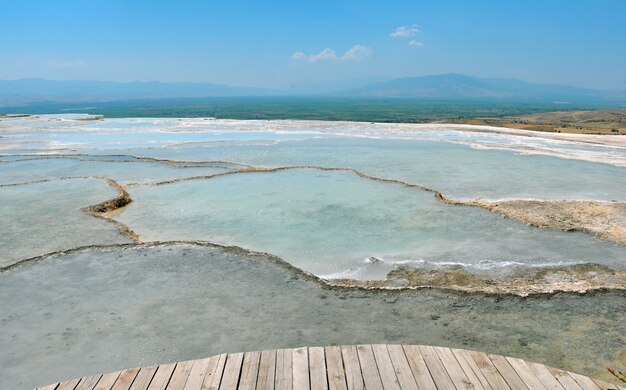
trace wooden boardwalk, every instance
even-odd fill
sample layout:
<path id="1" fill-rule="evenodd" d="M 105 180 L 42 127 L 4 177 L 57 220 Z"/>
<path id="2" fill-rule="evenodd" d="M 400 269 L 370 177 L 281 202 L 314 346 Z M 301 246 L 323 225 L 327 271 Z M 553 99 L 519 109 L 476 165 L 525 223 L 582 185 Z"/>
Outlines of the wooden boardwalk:
<path id="1" fill-rule="evenodd" d="M 419 345 L 379 345 L 308 347 L 240 353 L 224 354 L 204 359 L 140 368 L 134 368 L 112 373 L 75 379 L 39 388 L 39 390 L 147 390 L 256 389 L 308 389 L 312 390 L 385 389 L 556 389 L 596 390 L 621 389 L 617 386 L 581 375 L 518 359 L 472 351 Z"/>

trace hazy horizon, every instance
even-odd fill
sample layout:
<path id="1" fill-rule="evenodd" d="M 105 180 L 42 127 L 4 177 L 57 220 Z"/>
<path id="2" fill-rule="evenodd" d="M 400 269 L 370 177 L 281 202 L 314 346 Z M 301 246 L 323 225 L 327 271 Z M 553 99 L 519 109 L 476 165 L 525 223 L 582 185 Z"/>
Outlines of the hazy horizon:
<path id="1" fill-rule="evenodd" d="M 316 81 L 300 84 L 296 87 L 303 88 L 318 88 L 333 89 L 332 85 L 337 85 L 336 90 L 339 91 L 353 87 L 359 87 L 367 85 L 390 81 L 406 79 L 413 79 L 454 75 L 483 80 L 504 80 L 519 81 L 537 85 L 550 85 L 571 87 L 603 91 L 619 91 L 626 90 L 626 85 L 612 88 L 606 88 L 580 87 L 572 84 L 547 82 L 533 82 L 528 80 L 515 78 L 483 76 L 453 72 L 445 73 L 422 74 L 408 75 L 400 75 L 396 77 L 388 77 L 376 76 L 361 78 L 355 78 L 333 79 Z M 296 86 L 262 87 L 251 85 L 242 85 L 222 83 L 211 81 L 205 81 L 173 80 L 167 81 L 156 79 L 149 79 L 143 80 L 137 79 L 125 81 L 121 81 L 105 79 L 87 79 L 32 77 L 21 77 L 12 79 L 0 79 L 0 81 L 5 81 L 36 80 L 58 82 L 86 82 L 126 84 L 138 83 L 143 84 L 157 83 L 166 84 L 212 84 L 222 86 L 248 88 L 257 88 L 260 90 L 264 90 L 280 92 L 288 92 Z"/>
<path id="2" fill-rule="evenodd" d="M 448 73 L 460 73 L 479 77 L 517 79 L 535 83 L 561 84 L 594 89 L 626 89 L 626 32 L 621 18 L 626 12 L 626 3 L 609 1 L 493 2 L 469 3 L 454 1 L 444 3 L 400 1 L 392 5 L 371 1 L 317 2 L 291 3 L 282 1 L 209 3 L 191 1 L 182 3 L 154 2 L 93 1 L 88 3 L 72 0 L 43 3 L 28 0 L 17 3 L 3 0 L 3 12 L 0 16 L 0 43 L 4 48 L 0 69 L 0 79 L 39 78 L 57 80 L 200 82 L 284 90 L 314 84 L 356 80 L 360 82 Z"/>

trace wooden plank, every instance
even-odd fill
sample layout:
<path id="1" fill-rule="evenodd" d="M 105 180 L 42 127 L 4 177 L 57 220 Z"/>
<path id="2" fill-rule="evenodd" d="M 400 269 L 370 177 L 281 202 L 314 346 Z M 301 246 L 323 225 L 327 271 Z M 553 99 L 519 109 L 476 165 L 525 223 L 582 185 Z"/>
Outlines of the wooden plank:
<path id="1" fill-rule="evenodd" d="M 56 390 L 59 385 L 59 383 L 53 383 L 55 384 L 45 385 L 47 386 L 37 388 L 37 390 Z"/>
<path id="2" fill-rule="evenodd" d="M 308 355 L 308 347 L 302 347 L 300 348 L 296 348 L 292 350 L 293 374 L 293 389 L 301 389 L 305 390 L 310 388 L 309 366 Z"/>
<path id="3" fill-rule="evenodd" d="M 432 346 L 424 346 L 420 345 L 418 347 L 432 377 L 438 389 L 452 390 L 456 388 L 445 367 L 439 358 L 436 352 Z"/>
<path id="4" fill-rule="evenodd" d="M 120 375 L 111 389 L 112 390 L 129 390 L 129 389 L 140 370 L 139 368 L 131 368 L 133 369 L 128 369 L 121 371 Z"/>
<path id="5" fill-rule="evenodd" d="M 364 389 L 363 375 L 362 374 L 356 346 L 340 346 L 345 373 L 347 389 L 350 390 L 360 390 Z"/>
<path id="6" fill-rule="evenodd" d="M 80 379 L 80 381 L 74 390 L 92 390 L 96 385 L 102 376 L 103 375 L 94 375 L 90 376 L 87 376 L 83 378 Z"/>
<path id="7" fill-rule="evenodd" d="M 75 390 L 92 390 L 101 378 L 101 375 L 93 375 L 95 376 L 86 377 L 82 378 Z"/>
<path id="8" fill-rule="evenodd" d="M 158 366 L 157 370 L 153 378 L 148 387 L 148 390 L 164 390 L 169 382 L 176 365 L 177 364 L 166 364 Z"/>
<path id="9" fill-rule="evenodd" d="M 472 379 L 468 376 L 450 349 L 443 347 L 432 347 L 436 352 L 457 389 L 478 389 L 483 390 L 481 384 L 472 372 Z"/>
<path id="10" fill-rule="evenodd" d="M 582 387 L 578 385 L 576 381 L 564 371 L 553 367 L 545 366 L 548 370 L 566 390 L 582 390 Z"/>
<path id="11" fill-rule="evenodd" d="M 221 381 L 225 365 L 227 358 L 227 354 L 223 354 L 209 358 L 209 362 L 201 389 L 204 390 L 215 390 L 219 388 Z"/>
<path id="12" fill-rule="evenodd" d="M 413 375 L 405 353 L 401 345 L 386 345 L 396 376 L 401 389 L 419 389 Z"/>
<path id="13" fill-rule="evenodd" d="M 510 389 L 510 387 L 506 381 L 494 365 L 486 354 L 482 352 L 472 351 L 461 352 L 463 354 L 467 353 L 469 359 L 473 360 L 476 365 L 487 380 L 490 384 L 493 389 Z"/>
<path id="14" fill-rule="evenodd" d="M 80 381 L 81 378 L 76 378 L 70 380 L 59 383 L 56 389 L 59 390 L 74 390 Z"/>
<path id="15" fill-rule="evenodd" d="M 312 390 L 328 390 L 327 368 L 324 349 L 323 347 L 309 347 L 309 364 L 310 386 Z"/>
<path id="16" fill-rule="evenodd" d="M 546 388 L 542 381 L 537 377 L 524 360 L 519 359 L 515 358 L 508 357 L 506 358 L 510 364 L 527 386 L 531 389 L 546 389 Z"/>
<path id="17" fill-rule="evenodd" d="M 185 385 L 184 390 L 201 390 L 210 362 L 210 358 L 206 358 L 193 361 L 193 363 L 187 380 Z"/>
<path id="18" fill-rule="evenodd" d="M 502 375 L 509 385 L 513 390 L 527 390 L 528 388 L 520 377 L 512 367 L 506 358 L 502 356 L 498 355 L 491 355 L 490 353 L 489 358 L 493 364 Z"/>
<path id="19" fill-rule="evenodd" d="M 357 352 L 364 384 L 366 389 L 370 390 L 377 389 L 383 390 L 383 388 L 380 376 L 371 345 L 357 345 Z"/>
<path id="20" fill-rule="evenodd" d="M 451 351 L 457 360 L 459 364 L 470 380 L 474 383 L 480 383 L 480 388 L 487 390 L 493 389 L 481 371 L 473 360 L 467 356 L 463 355 L 460 349 L 450 348 Z M 479 388 L 478 386 L 475 387 Z"/>
<path id="21" fill-rule="evenodd" d="M 94 390 L 110 390 L 121 373 L 121 372 L 117 371 L 119 372 L 115 372 L 102 375 L 102 376 L 95 387 Z"/>
<path id="22" fill-rule="evenodd" d="M 218 355 L 209 358 L 166 365 L 127 369 L 122 371 L 70 380 L 38 388 L 38 390 L 174 390 L 247 389 L 309 389 L 313 390 L 390 389 L 489 389 L 614 390 L 621 390 L 619 386 L 578 374 L 515 358 L 487 354 L 480 352 L 429 346 L 395 345 L 378 344 L 374 345 L 311 347 Z"/>
<path id="23" fill-rule="evenodd" d="M 228 354 L 227 357 L 225 366 L 220 385 L 219 389 L 233 390 L 237 388 L 239 381 L 243 360 L 244 353 L 235 353 L 233 354 Z"/>
<path id="24" fill-rule="evenodd" d="M 598 379 L 593 379 L 594 382 L 599 386 L 601 390 L 620 390 L 620 388 L 616 385 L 614 385 Z"/>
<path id="25" fill-rule="evenodd" d="M 548 389 L 563 390 L 563 387 L 558 381 L 548 370 L 544 365 L 537 363 L 531 362 L 527 362 L 527 364 L 533 373 L 540 379 L 544 386 Z"/>
<path id="26" fill-rule="evenodd" d="M 185 361 L 177 363 L 174 369 L 168 385 L 167 386 L 168 389 L 174 389 L 179 390 L 183 389 L 188 379 L 191 369 L 193 365 L 193 361 Z"/>
<path id="27" fill-rule="evenodd" d="M 437 387 L 436 386 L 425 362 L 418 347 L 414 345 L 404 345 L 403 349 L 415 380 L 419 388 L 429 389 Z"/>
<path id="28" fill-rule="evenodd" d="M 384 389 L 393 390 L 400 390 L 400 385 L 396 375 L 395 369 L 392 362 L 386 345 L 382 344 L 372 345 L 372 348 L 382 383 Z"/>
<path id="29" fill-rule="evenodd" d="M 270 350 L 268 351 L 262 351 L 260 357 L 259 368 L 256 386 L 256 390 L 267 390 L 274 389 L 275 380 L 276 364 L 276 350 Z"/>
<path id="30" fill-rule="evenodd" d="M 148 366 L 150 367 L 145 367 L 140 370 L 132 384 L 129 390 L 146 390 L 153 378 L 159 366 Z"/>
<path id="31" fill-rule="evenodd" d="M 283 389 L 288 390 L 292 389 L 293 385 L 293 374 L 292 351 L 289 349 L 281 349 L 277 350 L 276 361 L 276 370 L 275 383 L 276 389 Z"/>
<path id="32" fill-rule="evenodd" d="M 341 347 L 337 346 L 328 346 L 324 348 L 327 372 L 328 384 L 329 390 L 347 390 L 346 378 L 341 351 Z"/>
<path id="33" fill-rule="evenodd" d="M 238 387 L 238 389 L 247 390 L 254 390 L 256 386 L 257 379 L 259 367 L 260 357 L 260 352 L 245 352 L 244 355 L 241 375 Z"/>
<path id="34" fill-rule="evenodd" d="M 576 373 L 571 372 L 567 372 L 578 384 L 582 389 L 587 390 L 600 390 L 600 389 L 596 383 L 590 378 Z"/>

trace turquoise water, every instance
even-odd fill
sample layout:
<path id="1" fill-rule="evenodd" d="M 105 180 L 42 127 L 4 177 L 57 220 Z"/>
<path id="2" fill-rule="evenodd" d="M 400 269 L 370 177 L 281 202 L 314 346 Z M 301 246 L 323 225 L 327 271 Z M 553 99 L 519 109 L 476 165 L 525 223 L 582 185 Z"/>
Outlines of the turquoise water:
<path id="1" fill-rule="evenodd" d="M 247 164 L 271 167 L 290 165 L 315 165 L 327 167 L 353 167 L 370 175 L 397 179 L 439 190 L 445 194 L 460 199 L 503 199 L 507 198 L 580 199 L 615 200 L 626 201 L 626 169 L 610 165 L 538 155 L 526 156 L 500 150 L 477 150 L 464 145 L 442 142 L 427 141 L 331 138 L 327 139 L 314 139 L 298 142 L 285 142 L 264 146 L 247 146 L 215 149 L 187 148 L 148 150 L 141 153 L 154 157 L 180 159 L 184 158 L 201 160 L 207 158 L 242 162 Z"/>
<path id="2" fill-rule="evenodd" d="M 621 268 L 626 251 L 623 247 L 602 242 L 582 233 L 570 233 L 541 230 L 504 218 L 480 208 L 446 205 L 436 200 L 432 193 L 399 185 L 368 180 L 348 172 L 327 172 L 306 169 L 264 173 L 246 173 L 152 187 L 131 188 L 129 192 L 134 202 L 117 218 L 149 241 L 179 239 L 206 240 L 275 254 L 302 269 L 329 278 L 346 277 L 364 279 L 383 279 L 394 263 L 419 266 L 458 263 L 480 268 L 502 269 L 505 264 L 517 263 L 535 266 L 587 262 L 595 262 Z M 385 260 L 371 264 L 370 257 Z"/>
<path id="3" fill-rule="evenodd" d="M 84 245 L 125 243 L 130 241 L 111 224 L 99 219 L 92 217 L 80 210 L 83 207 L 98 203 L 116 196 L 116 191 L 100 180 L 63 180 L 29 185 L 0 188 L 0 219 L 2 223 L 2 234 L 0 234 L 0 267 L 9 265 L 17 261 L 55 251 L 63 250 Z"/>
<path id="4" fill-rule="evenodd" d="M 182 168 L 162 164 L 129 160 L 117 162 L 107 161 L 87 161 L 63 159 L 53 159 L 44 159 L 12 162 L 4 165 L 0 165 L 0 184 L 20 183 L 24 181 L 28 181 L 63 178 L 68 177 L 104 177 L 112 179 L 121 184 L 149 182 L 174 179 L 191 176 L 209 175 L 226 172 L 238 168 L 225 164 L 212 164 L 200 167 L 187 166 Z"/>
<path id="5" fill-rule="evenodd" d="M 530 137 L 525 134 L 503 134 L 456 126 L 292 121 L 236 121 L 201 119 L 124 119 L 85 121 L 83 116 L 0 118 L 0 268 L 31 257 L 88 245 L 114 245 L 49 256 L 0 272 L 0 388 L 29 388 L 68 378 L 138 366 L 203 357 L 217 353 L 299 346 L 359 343 L 419 343 L 468 348 L 524 358 L 608 379 L 605 366 L 625 366 L 624 292 L 598 292 L 582 295 L 559 294 L 537 298 L 494 297 L 437 290 L 373 291 L 328 288 L 268 256 L 200 245 L 114 246 L 131 242 L 113 222 L 123 222 L 144 240 L 205 240 L 268 252 L 301 269 L 325 278 L 380 279 L 399 265 L 435 271 L 446 265 L 460 265 L 490 278 L 514 269 L 576 263 L 599 263 L 615 269 L 626 269 L 626 248 L 582 233 L 544 230 L 506 219 L 479 207 L 445 205 L 424 189 L 362 177 L 351 171 L 327 171 L 309 168 L 247 173 L 245 169 L 298 166 L 357 169 L 367 175 L 426 186 L 457 199 L 581 199 L 626 201 L 626 150 L 621 138 L 560 136 Z M 104 178 L 114 179 L 122 185 L 134 201 L 107 220 L 89 215 L 81 209 L 117 197 L 117 191 Z"/>
<path id="6" fill-rule="evenodd" d="M 215 241 L 273 253 L 308 271 L 327 277 L 381 278 L 398 263 L 428 268 L 442 264 L 464 264 L 474 268 L 503 269 L 511 264 L 542 265 L 594 262 L 621 268 L 625 267 L 626 249 L 581 233 L 546 231 L 501 218 L 483 209 L 445 205 L 435 200 L 431 193 L 401 185 L 367 180 L 352 173 L 297 170 L 258 174 L 240 174 L 210 179 L 204 177 L 255 167 L 311 166 L 356 169 L 367 175 L 421 185 L 461 200 L 536 199 L 626 200 L 626 151 L 620 142 L 607 146 L 604 138 L 529 137 L 525 134 L 504 134 L 457 126 L 295 121 L 240 121 L 201 119 L 131 119 L 79 120 L 81 116 L 0 119 L 0 185 L 69 177 L 108 177 L 126 186 L 134 203 L 114 218 L 128 225 L 145 240 L 195 239 Z M 60 182 L 0 188 L 0 196 L 5 196 L 4 217 L 22 227 L 23 238 L 12 235 L 2 263 L 50 250 L 70 248 L 80 243 L 111 243 L 111 236 L 58 233 L 66 215 L 81 219 L 74 232 L 93 225 L 115 233 L 114 225 L 87 215 L 79 209 L 114 196 L 104 182 L 90 181 L 98 185 L 73 188 L 78 183 Z M 53 226 L 45 241 L 55 242 L 34 249 L 28 233 L 39 207 L 49 220 L 31 228 L 33 236 L 41 236 L 36 229 Z M 196 178 L 179 184 L 171 181 Z"/>

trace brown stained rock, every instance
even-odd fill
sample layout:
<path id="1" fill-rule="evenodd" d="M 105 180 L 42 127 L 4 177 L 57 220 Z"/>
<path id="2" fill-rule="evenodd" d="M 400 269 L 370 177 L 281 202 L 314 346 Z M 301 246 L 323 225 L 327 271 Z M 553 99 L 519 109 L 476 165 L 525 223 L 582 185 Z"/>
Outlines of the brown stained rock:
<path id="1" fill-rule="evenodd" d="M 507 200 L 498 202 L 478 201 L 465 202 L 468 205 L 482 207 L 511 219 L 517 220 L 539 228 L 567 231 L 580 231 L 591 234 L 602 240 L 614 242 L 626 246 L 626 204 L 619 202 L 572 200 Z"/>
<path id="2" fill-rule="evenodd" d="M 395 281 L 400 280 L 405 285 L 401 288 L 412 289 L 428 288 L 447 289 L 468 292 L 480 292 L 490 294 L 506 294 L 522 296 L 563 292 L 585 293 L 596 290 L 626 290 L 626 271 L 614 270 L 605 266 L 594 264 L 580 264 L 578 265 L 535 268 L 531 267 L 519 267 L 508 270 L 500 275 L 474 273 L 462 266 L 451 266 L 428 270 L 405 267 L 400 267 L 390 272 L 385 280 L 367 281 L 358 281 L 349 279 L 333 280 L 328 282 L 333 285 L 339 286 L 360 287 L 372 289 L 397 289 Z"/>

